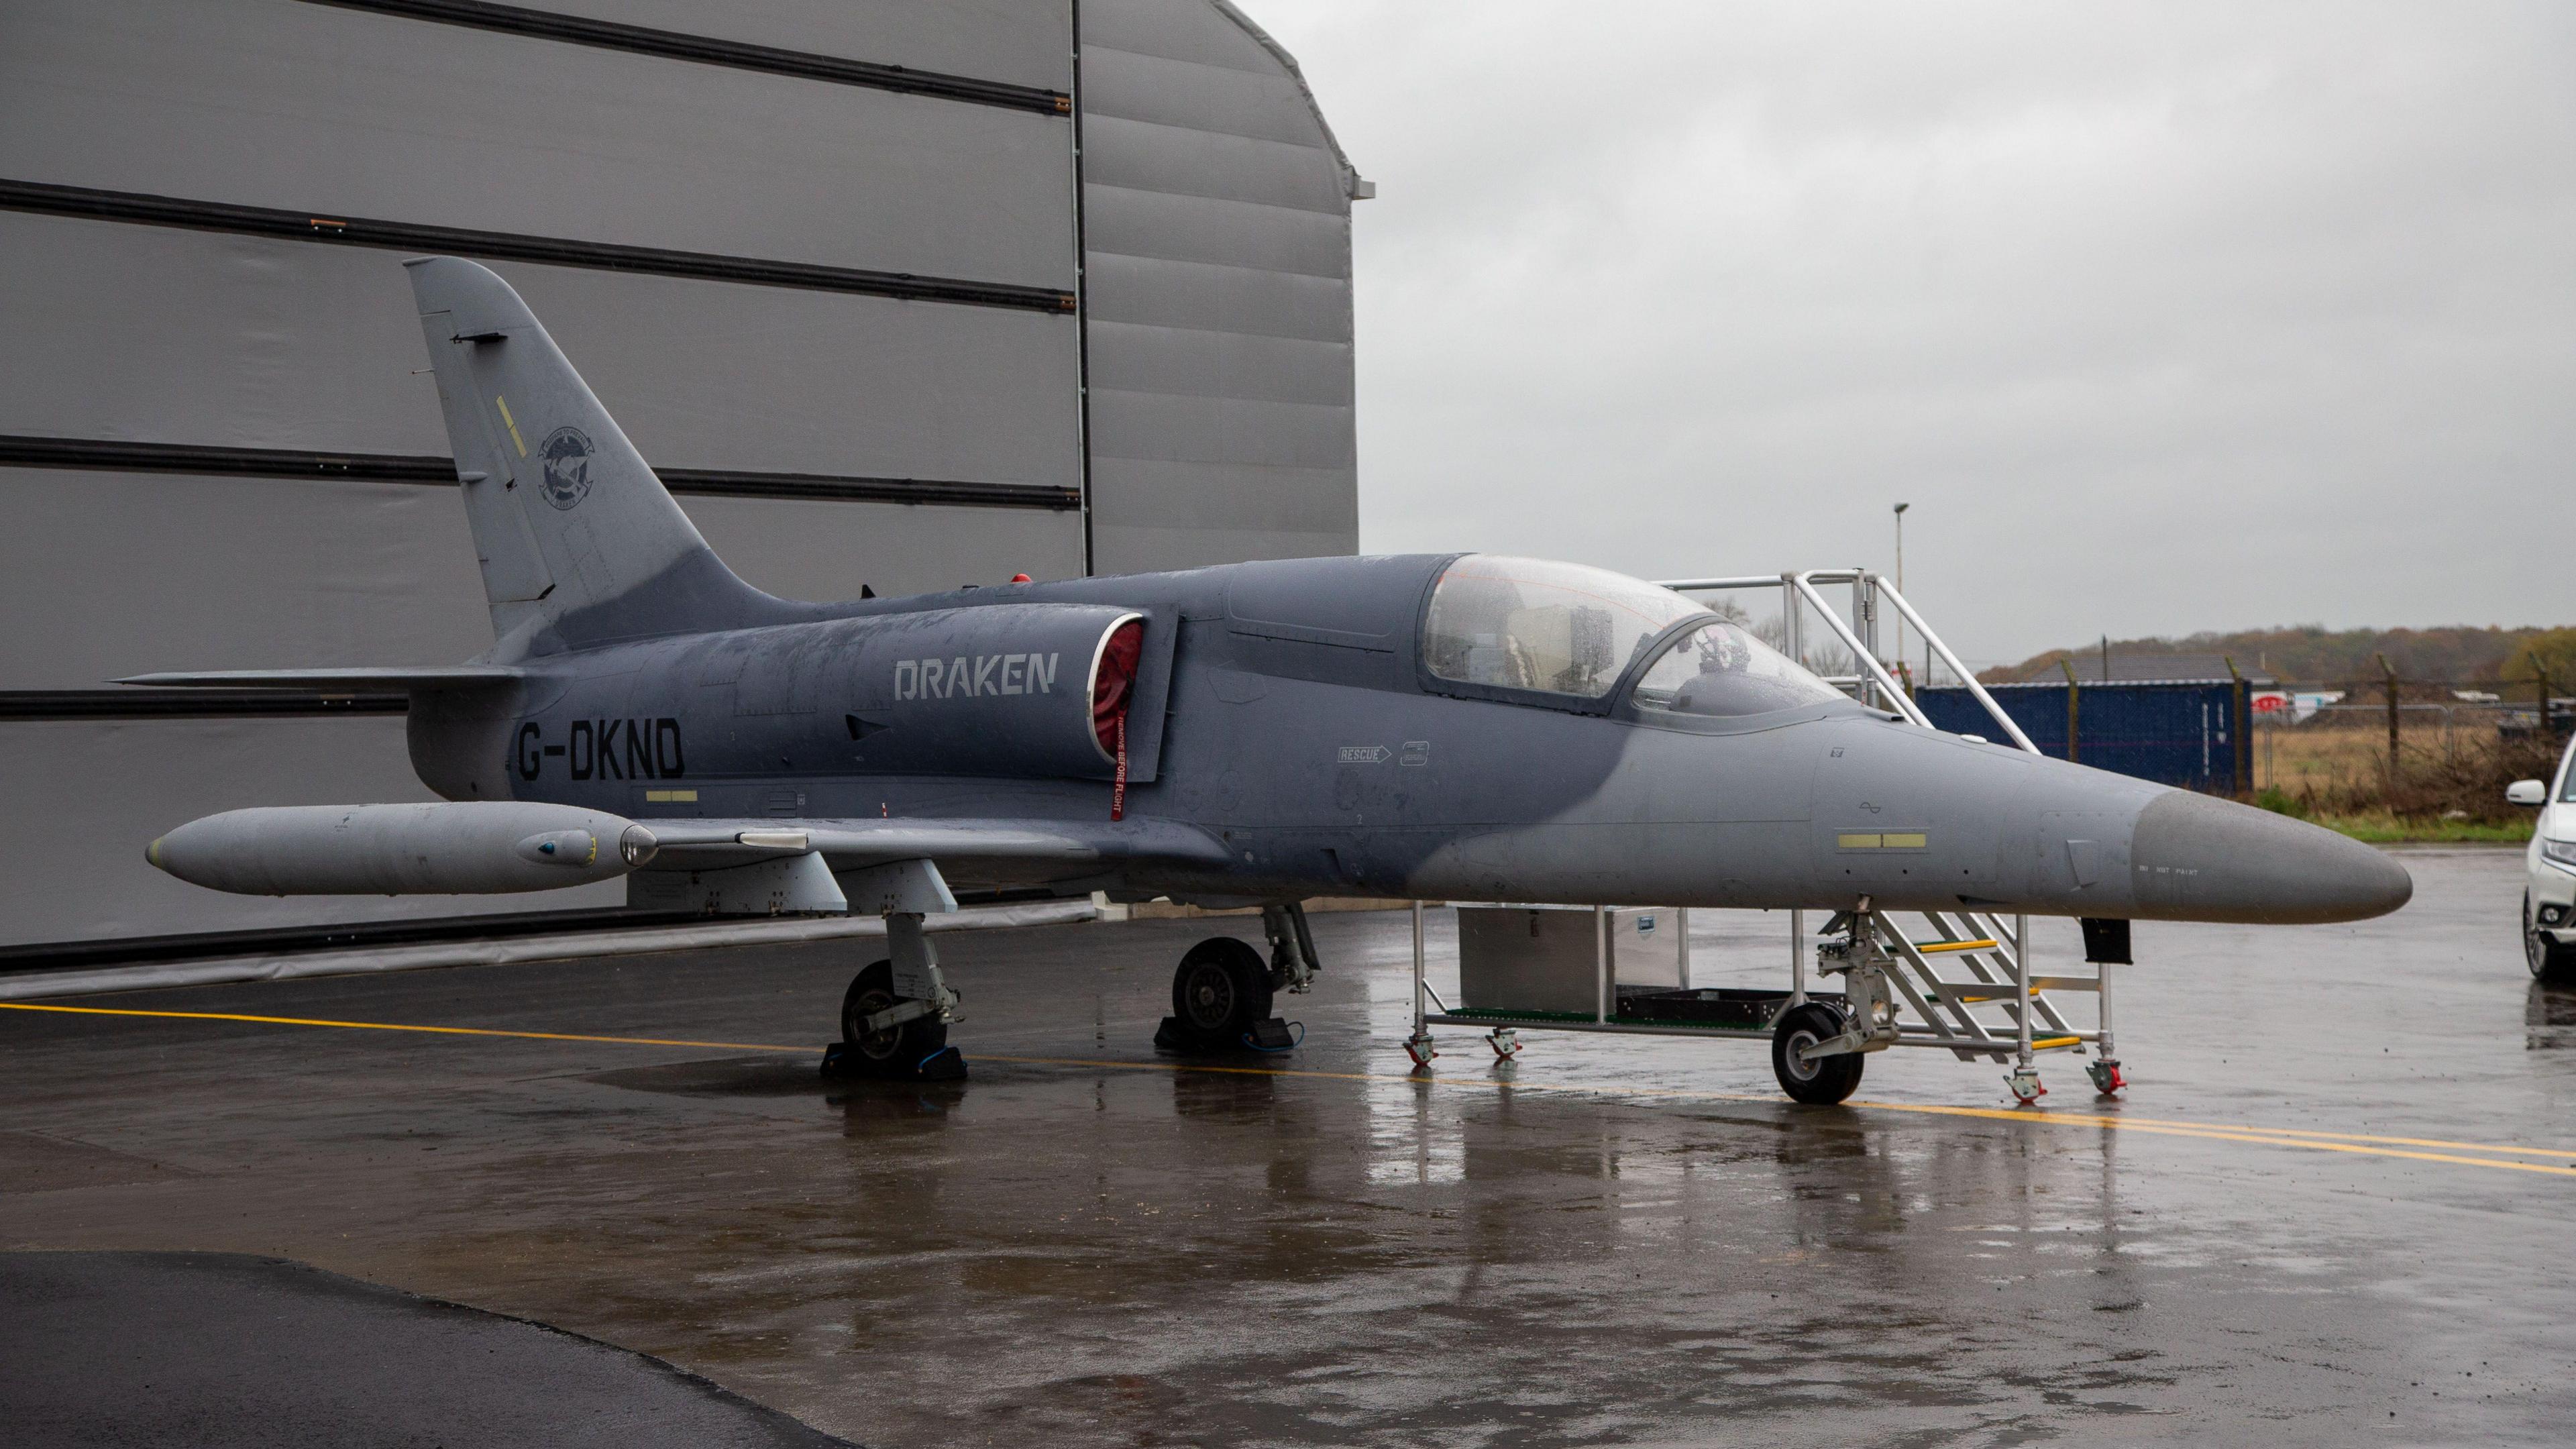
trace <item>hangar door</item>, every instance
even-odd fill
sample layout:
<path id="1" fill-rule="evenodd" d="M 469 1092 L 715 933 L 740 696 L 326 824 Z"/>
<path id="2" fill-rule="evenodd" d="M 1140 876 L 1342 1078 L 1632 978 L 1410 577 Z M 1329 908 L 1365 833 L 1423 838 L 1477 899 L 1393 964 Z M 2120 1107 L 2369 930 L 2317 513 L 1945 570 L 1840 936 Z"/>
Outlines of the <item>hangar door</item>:
<path id="1" fill-rule="evenodd" d="M 453 251 L 499 269 L 527 298 L 722 556 L 758 586 L 803 599 L 911 592 L 1025 572 L 1042 577 L 1352 548 L 1348 386 L 1348 172 L 1284 57 L 1223 0 L 1084 0 L 1081 27 L 1117 37 L 1129 81 L 1094 135 L 1080 111 L 1088 68 L 1070 0 L 758 0 L 708 7 L 663 0 L 400 0 L 0 0 L 0 330 L 0 614 L 0 812 L 79 828 L 12 832 L 0 855 L 13 887 L 0 945 L 604 903 L 619 897 L 343 901 L 228 898 L 179 885 L 142 863 L 141 843 L 185 818 L 242 805 L 425 799 L 404 758 L 399 699 L 137 694 L 104 681 L 153 669 L 455 663 L 490 645 L 476 567 L 399 258 Z M 1109 487 L 1107 454 L 1151 465 Z M 1111 214 L 1087 251 L 1087 199 Z M 1111 256 L 1126 290 L 1087 280 Z"/>

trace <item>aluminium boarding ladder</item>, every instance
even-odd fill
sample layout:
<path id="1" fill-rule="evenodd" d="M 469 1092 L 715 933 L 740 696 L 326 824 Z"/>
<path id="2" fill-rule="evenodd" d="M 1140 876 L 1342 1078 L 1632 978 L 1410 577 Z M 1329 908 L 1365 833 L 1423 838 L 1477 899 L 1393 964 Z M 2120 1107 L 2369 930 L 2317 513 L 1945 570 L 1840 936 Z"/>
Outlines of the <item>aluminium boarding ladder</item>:
<path id="1" fill-rule="evenodd" d="M 2097 963 L 2089 974 L 2037 975 L 2030 963 L 2027 916 L 2014 916 L 2009 930 L 1996 914 L 1966 910 L 1923 913 L 1931 934 L 1918 942 L 1888 913 L 1866 911 L 1870 935 L 1895 998 L 1893 1045 L 1946 1048 L 1963 1061 L 1980 1057 L 2015 1063 L 2007 1084 L 2026 1103 L 2043 1093 L 2032 1062 L 2038 1053 L 2095 1048 L 2099 1058 L 2086 1071 L 2105 1096 L 2125 1086 L 2114 1051 L 2107 965 Z M 1765 576 L 1660 581 L 1661 586 L 1688 594 L 1779 589 L 1785 653 L 1804 663 L 1804 615 L 1811 610 L 1858 667 L 1855 673 L 1821 676 L 1862 703 L 1894 712 L 1920 728 L 1936 728 L 1880 657 L 1877 637 L 1883 603 L 1918 632 L 1927 651 L 1947 666 L 2016 747 L 2037 754 L 2038 748 L 1899 591 L 1870 570 L 1842 568 Z M 2095 992 L 2099 1004 L 2096 1030 L 2078 1030 L 2050 998 L 2050 992 Z M 1790 1004 L 1804 1001 L 1804 911 L 1790 912 L 1795 979 Z M 1853 617 L 1848 620 L 1829 603 L 1819 586 L 1849 585 Z M 1963 975 L 1944 975 L 1940 967 L 1953 962 Z"/>

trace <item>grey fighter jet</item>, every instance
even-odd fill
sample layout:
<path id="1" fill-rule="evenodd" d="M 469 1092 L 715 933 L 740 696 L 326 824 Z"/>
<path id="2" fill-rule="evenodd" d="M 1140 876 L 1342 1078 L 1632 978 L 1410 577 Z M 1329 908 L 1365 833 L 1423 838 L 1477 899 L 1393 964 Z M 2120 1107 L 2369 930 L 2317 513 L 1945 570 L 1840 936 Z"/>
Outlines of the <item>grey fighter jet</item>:
<path id="1" fill-rule="evenodd" d="M 161 870 L 213 889 L 270 894 L 527 892 L 627 875 L 632 905 L 718 913 L 869 912 L 887 917 L 891 958 L 857 974 L 842 1007 L 843 1054 L 861 1070 L 907 1072 L 942 1049 L 955 1004 L 921 924 L 971 891 L 1263 906 L 1273 959 L 1227 936 L 1194 947 L 1175 975 L 1175 1020 L 1204 1040 L 1228 1041 L 1269 1014 L 1273 990 L 1302 987 L 1316 963 L 1296 902 L 1318 895 L 1683 906 L 2017 912 L 2123 919 L 2314 923 L 2377 916 L 2407 901 L 2411 879 L 2384 854 L 2289 818 L 1915 725 L 1845 696 L 1737 624 L 1678 593 L 1592 567 L 1478 554 L 1306 559 L 813 605 L 753 589 L 720 562 L 515 291 L 479 264 L 435 257 L 408 263 L 498 639 L 480 661 L 449 667 L 156 674 L 122 682 L 158 686 L 330 686 L 408 691 L 410 758 L 445 803 L 240 810 L 179 826 L 148 847 Z"/>

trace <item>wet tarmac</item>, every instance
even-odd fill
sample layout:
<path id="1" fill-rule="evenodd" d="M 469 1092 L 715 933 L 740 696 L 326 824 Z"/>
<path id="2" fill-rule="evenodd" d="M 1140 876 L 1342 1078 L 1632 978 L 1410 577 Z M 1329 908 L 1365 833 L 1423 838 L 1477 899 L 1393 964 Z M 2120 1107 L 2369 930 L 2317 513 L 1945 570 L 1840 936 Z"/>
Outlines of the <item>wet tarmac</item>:
<path id="1" fill-rule="evenodd" d="M 1999 1068 L 1920 1051 L 1879 1055 L 1851 1108 L 1788 1105 L 1758 1045 L 1532 1034 L 1523 1061 L 1501 1069 L 1460 1029 L 1427 1079 L 1406 1075 L 1408 921 L 1402 912 L 1315 917 L 1325 980 L 1280 1006 L 1308 1032 L 1298 1052 L 1210 1069 L 1156 1057 L 1148 1045 L 1181 950 L 1233 921 L 1084 926 L 942 938 L 967 1007 L 968 1082 L 912 1087 L 821 1082 L 813 1063 L 853 961 L 842 944 L 137 993 L 60 1004 L 559 1034 L 537 1038 L 0 1010 L 0 1246 L 259 1253 L 550 1325 L 656 1356 L 833 1434 L 873 1445 L 2251 1442 L 2278 1444 L 2565 1442 L 2576 1401 L 2576 992 L 2531 983 L 2514 936 L 2519 851 L 2407 850 L 2415 903 L 2376 923 L 2289 929 L 2142 925 L 2117 998 L 2131 1100 L 2100 1104 L 2071 1058 L 2049 1058 L 2044 1102 L 2009 1111 Z M 1779 917 L 1694 915 L 1702 984 L 1769 984 L 1786 968 Z M 2072 923 L 2049 923 L 2041 965 L 2078 956 Z"/>
<path id="2" fill-rule="evenodd" d="M 226 1254 L 30 1252 L 0 1254 L 0 1409 L 0 1443 L 70 1449 L 179 1445 L 205 1449 L 340 1449 L 344 1446 L 543 1445 L 574 1449 L 822 1449 L 845 1444 L 650 1358 L 546 1328 L 339 1277 L 287 1261 Z"/>

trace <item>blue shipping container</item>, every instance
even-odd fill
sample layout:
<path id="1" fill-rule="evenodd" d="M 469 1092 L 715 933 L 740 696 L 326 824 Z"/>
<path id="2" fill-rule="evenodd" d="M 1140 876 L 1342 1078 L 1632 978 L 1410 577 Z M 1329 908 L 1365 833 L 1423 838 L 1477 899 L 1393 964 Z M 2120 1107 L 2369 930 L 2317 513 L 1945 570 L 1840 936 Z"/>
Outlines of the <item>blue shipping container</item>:
<path id="1" fill-rule="evenodd" d="M 2244 689 L 2229 681 L 2209 683 L 2088 684 L 2076 689 L 2077 740 L 2073 755 L 2068 752 L 2069 686 L 2062 682 L 1987 686 L 1988 692 L 2043 753 L 2169 785 L 2228 795 L 2246 788 L 2250 756 L 2239 753 L 2249 737 L 2250 709 Z M 1937 728 L 2009 743 L 2008 739 L 1965 687 L 1921 689 L 1916 701 Z"/>

